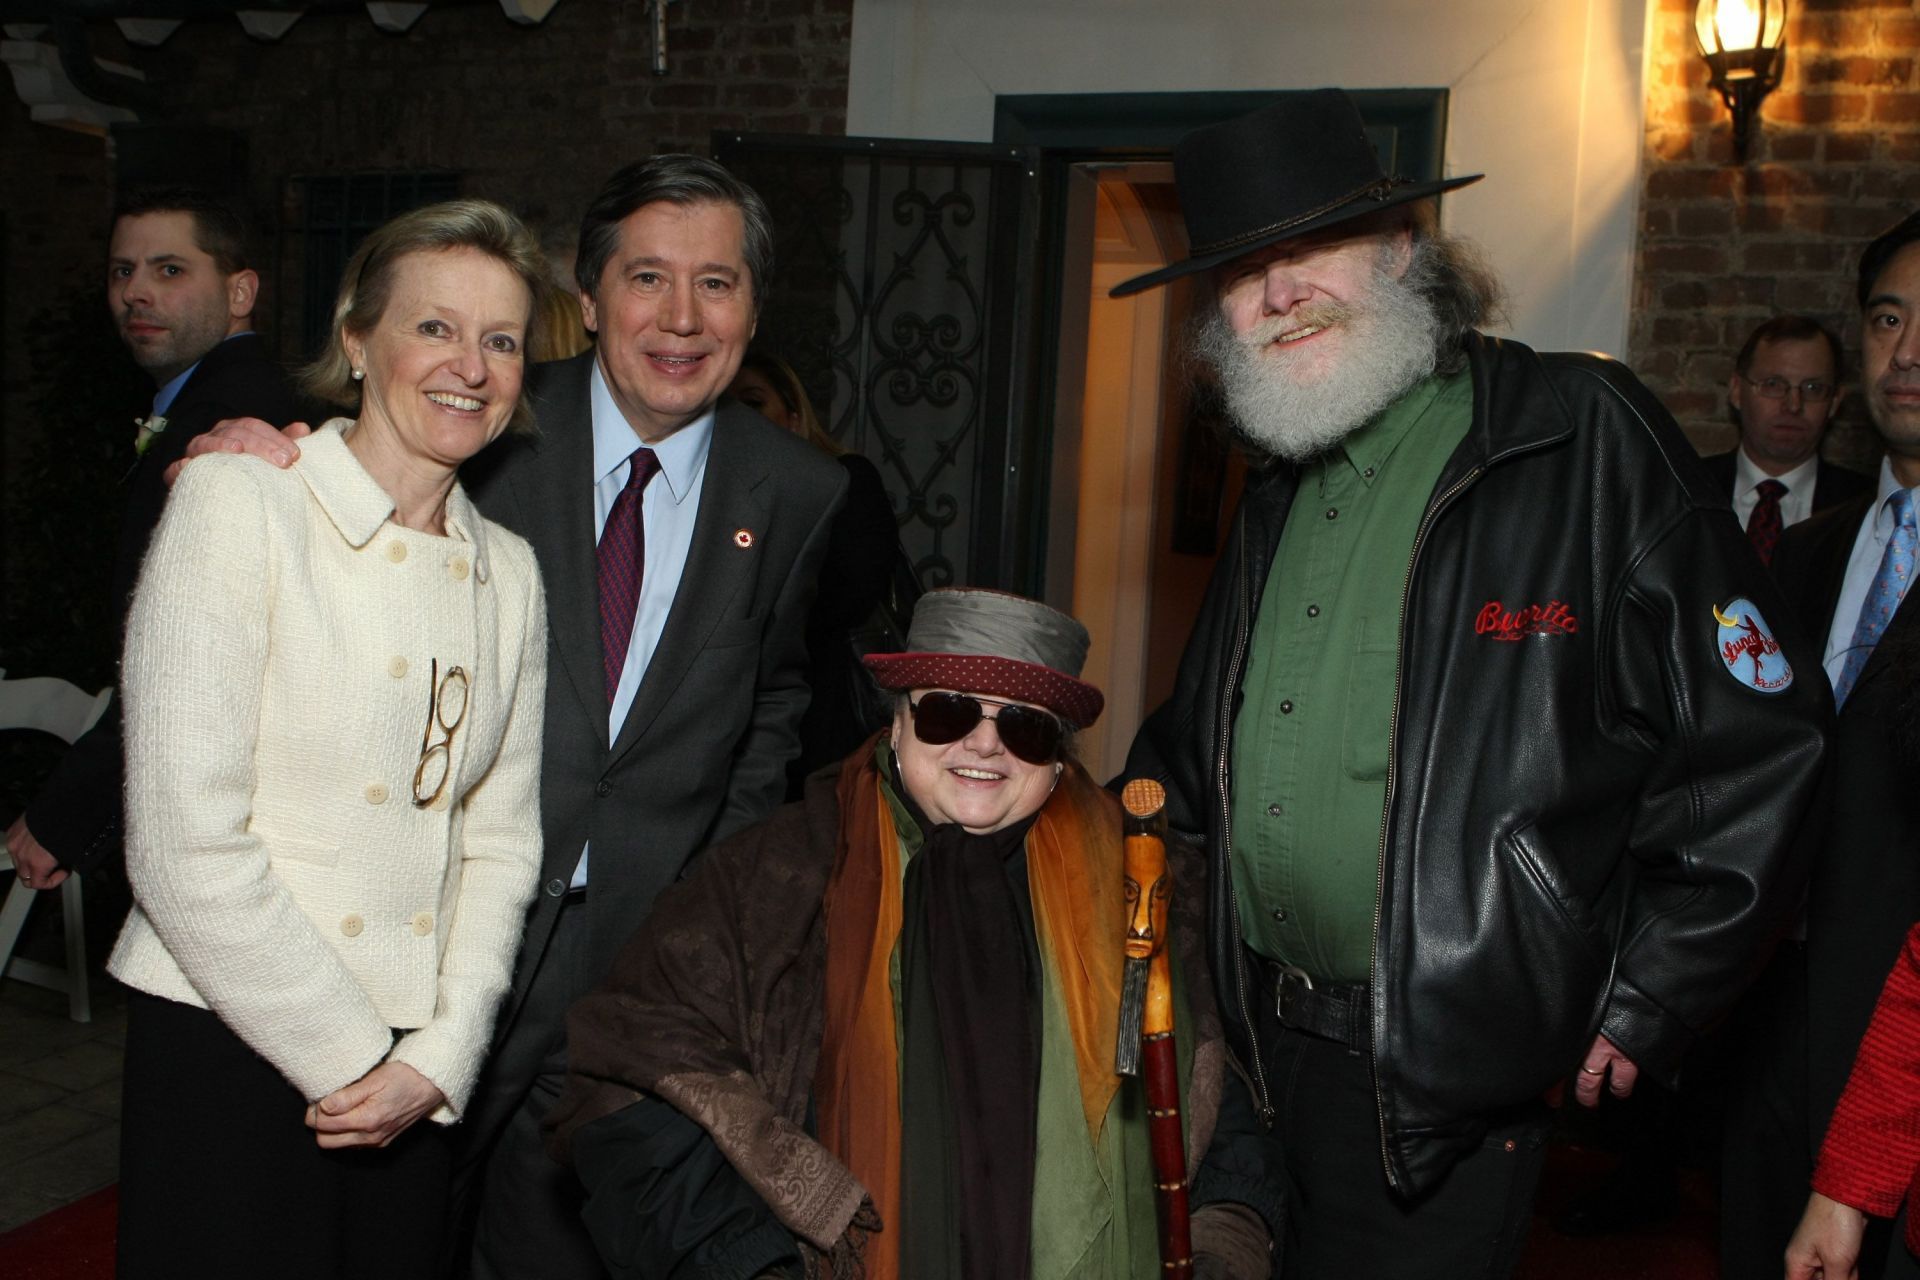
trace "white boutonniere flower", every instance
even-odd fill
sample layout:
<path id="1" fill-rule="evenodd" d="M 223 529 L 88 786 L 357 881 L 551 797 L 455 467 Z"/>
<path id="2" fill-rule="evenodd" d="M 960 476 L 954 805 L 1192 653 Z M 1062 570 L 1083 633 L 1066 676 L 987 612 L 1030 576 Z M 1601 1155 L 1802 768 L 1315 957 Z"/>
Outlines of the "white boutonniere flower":
<path id="1" fill-rule="evenodd" d="M 168 423 L 164 415 L 154 414 L 144 418 L 136 418 L 135 422 L 138 429 L 135 442 L 136 454 L 142 456 L 147 452 L 154 438 L 166 430 Z"/>

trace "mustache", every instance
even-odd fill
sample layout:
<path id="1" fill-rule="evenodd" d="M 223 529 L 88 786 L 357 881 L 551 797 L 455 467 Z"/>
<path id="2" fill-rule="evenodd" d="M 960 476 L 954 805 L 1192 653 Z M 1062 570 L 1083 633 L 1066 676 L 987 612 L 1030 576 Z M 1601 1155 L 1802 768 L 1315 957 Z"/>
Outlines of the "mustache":
<path id="1" fill-rule="evenodd" d="M 1325 299 L 1298 305 L 1284 316 L 1264 317 L 1238 337 L 1249 350 L 1265 347 L 1284 335 L 1307 328 L 1328 328 L 1348 322 L 1355 316 L 1356 308 L 1349 304 L 1329 299 Z"/>

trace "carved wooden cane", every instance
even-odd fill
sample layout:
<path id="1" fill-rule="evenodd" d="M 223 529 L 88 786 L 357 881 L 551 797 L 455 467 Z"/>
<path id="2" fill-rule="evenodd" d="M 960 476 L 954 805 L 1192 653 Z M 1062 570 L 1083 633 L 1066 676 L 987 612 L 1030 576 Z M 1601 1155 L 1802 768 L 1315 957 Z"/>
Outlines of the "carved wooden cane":
<path id="1" fill-rule="evenodd" d="M 1169 952 L 1167 948 L 1168 912 L 1173 887 L 1163 834 L 1164 787 L 1150 779 L 1134 779 L 1123 789 L 1127 913 L 1126 956 L 1115 1068 L 1120 1075 L 1143 1075 L 1148 1112 L 1148 1128 L 1154 1172 L 1163 1276 L 1192 1277 L 1193 1270 L 1185 1155 L 1180 1107 Z"/>

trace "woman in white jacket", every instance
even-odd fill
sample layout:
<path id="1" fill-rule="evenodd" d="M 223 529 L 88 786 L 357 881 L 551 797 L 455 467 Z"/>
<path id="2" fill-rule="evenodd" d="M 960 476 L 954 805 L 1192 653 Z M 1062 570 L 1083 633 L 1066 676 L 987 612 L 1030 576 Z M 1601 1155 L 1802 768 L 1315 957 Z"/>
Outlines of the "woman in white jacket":
<path id="1" fill-rule="evenodd" d="M 119 1240 L 121 1275 L 427 1276 L 436 1270 L 451 1162 L 444 1126 L 458 1119 L 480 1068 L 541 861 L 538 788 L 546 663 L 545 610 L 535 558 L 525 541 L 480 516 L 455 480 L 456 467 L 531 413 L 521 397 L 528 332 L 546 264 L 524 226 L 496 204 L 462 200 L 405 214 L 371 234 L 346 269 L 329 350 L 307 374 L 316 395 L 357 409 L 305 439 L 290 470 L 244 456 L 206 455 L 185 468 L 147 556 L 129 620 L 123 676 L 128 757 L 128 870 L 136 902 L 109 966 L 130 987 Z"/>

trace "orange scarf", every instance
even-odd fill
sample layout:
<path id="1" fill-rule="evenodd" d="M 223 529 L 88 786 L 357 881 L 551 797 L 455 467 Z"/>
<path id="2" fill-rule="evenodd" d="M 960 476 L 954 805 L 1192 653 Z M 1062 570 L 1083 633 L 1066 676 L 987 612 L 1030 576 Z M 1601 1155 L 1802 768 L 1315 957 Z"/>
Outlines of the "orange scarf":
<path id="1" fill-rule="evenodd" d="M 873 750 L 851 756 L 839 779 L 840 845 L 824 903 L 827 950 L 823 1038 L 815 1079 L 819 1139 L 868 1190 L 883 1227 L 865 1251 L 865 1274 L 875 1280 L 898 1280 L 902 1144 L 897 1029 L 890 963 L 902 924 L 903 892 L 898 838 Z M 1039 941 L 1062 983 L 1089 1137 L 1095 1142 L 1121 1079 L 1113 1071 L 1125 936 L 1121 807 L 1076 764 L 1070 762 L 1027 837 L 1029 889 Z"/>

